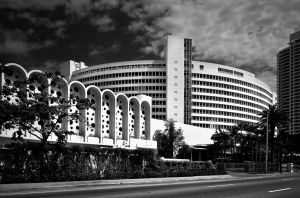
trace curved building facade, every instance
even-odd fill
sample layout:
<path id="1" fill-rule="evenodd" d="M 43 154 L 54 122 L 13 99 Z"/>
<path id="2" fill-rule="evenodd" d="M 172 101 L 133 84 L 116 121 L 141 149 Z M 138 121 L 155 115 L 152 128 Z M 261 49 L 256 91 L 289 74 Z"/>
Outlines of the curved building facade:
<path id="1" fill-rule="evenodd" d="M 136 147 L 156 149 L 156 141 L 153 141 L 153 135 L 151 132 L 151 124 L 152 110 L 151 97 L 143 95 L 128 97 L 124 94 L 120 93 L 116 94 L 108 89 L 104 89 L 100 90 L 99 87 L 92 85 L 86 86 L 82 83 L 78 81 L 67 82 L 65 79 L 61 79 L 61 82 L 54 85 L 49 86 L 49 81 L 46 78 L 43 82 L 49 89 L 48 94 L 55 97 L 60 97 L 68 99 L 73 97 L 88 98 L 95 104 L 95 108 L 91 108 L 86 110 L 80 110 L 81 118 L 75 121 L 66 119 L 61 123 L 61 127 L 69 131 L 75 132 L 67 137 L 68 143 L 76 143 L 97 144 L 105 146 L 112 146 L 136 148 Z M 31 76 L 42 72 L 38 70 L 34 70 L 27 72 L 21 65 L 10 63 L 5 65 L 9 71 L 5 73 L 1 73 L 1 87 L 6 83 L 11 84 L 19 80 L 25 80 Z M 0 137 L 12 137 L 12 130 L 1 129 Z M 72 105 L 67 111 L 71 114 L 78 110 L 74 101 Z M 35 83 L 31 85 L 35 92 L 39 94 L 39 88 L 40 84 Z M 30 139 L 36 139 L 32 134 L 26 134 L 25 138 Z M 49 140 L 55 141 L 57 139 L 53 133 Z M 12 102 L 18 102 L 16 98 L 6 98 Z"/>
<path id="2" fill-rule="evenodd" d="M 167 119 L 173 119 L 179 122 L 204 128 L 227 128 L 241 121 L 252 123 L 256 123 L 260 118 L 258 115 L 262 110 L 267 109 L 269 104 L 275 103 L 275 95 L 268 85 L 256 78 L 254 74 L 237 68 L 223 65 L 197 61 L 192 61 L 192 40 L 173 36 L 168 36 L 165 51 L 165 60 L 150 60 L 117 62 L 91 66 L 87 67 L 84 63 L 77 63 L 73 61 L 69 61 L 61 65 L 63 75 L 69 76 L 70 81 L 80 81 L 87 87 L 93 85 L 98 87 L 102 90 L 109 89 L 116 93 L 123 93 L 129 97 L 139 94 L 143 94 L 152 97 L 152 118 L 164 120 Z"/>

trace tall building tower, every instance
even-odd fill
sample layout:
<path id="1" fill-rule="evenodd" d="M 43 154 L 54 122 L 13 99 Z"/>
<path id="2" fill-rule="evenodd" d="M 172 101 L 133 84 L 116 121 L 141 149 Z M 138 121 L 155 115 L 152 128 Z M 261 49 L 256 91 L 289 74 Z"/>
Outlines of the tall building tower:
<path id="1" fill-rule="evenodd" d="M 290 121 L 289 125 L 285 130 L 292 134 L 300 133 L 300 31 L 290 34 L 290 38 L 289 47 L 285 48 L 278 52 L 277 57 L 277 69 L 278 75 L 277 73 L 278 102 L 280 110 L 286 113 L 289 117 L 291 121 Z"/>
<path id="2" fill-rule="evenodd" d="M 192 80 L 191 82 L 192 70 L 192 40 L 190 39 L 173 36 L 169 35 L 167 38 L 167 42 L 165 50 L 166 73 L 167 77 L 167 88 L 166 92 L 168 100 L 166 104 L 167 114 L 167 119 L 171 118 L 179 122 L 187 124 L 191 124 L 191 88 Z"/>

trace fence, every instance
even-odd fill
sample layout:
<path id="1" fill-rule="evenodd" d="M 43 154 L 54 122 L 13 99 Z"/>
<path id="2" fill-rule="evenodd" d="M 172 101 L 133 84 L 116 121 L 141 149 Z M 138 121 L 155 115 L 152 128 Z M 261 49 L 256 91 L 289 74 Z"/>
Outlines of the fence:
<path id="1" fill-rule="evenodd" d="M 266 164 L 264 163 L 246 162 L 248 163 L 217 163 L 216 165 L 218 170 L 233 171 L 243 172 L 252 173 L 265 173 L 266 171 Z M 279 172 L 279 164 L 275 163 L 268 163 L 267 170 L 268 173 L 277 172 Z"/>

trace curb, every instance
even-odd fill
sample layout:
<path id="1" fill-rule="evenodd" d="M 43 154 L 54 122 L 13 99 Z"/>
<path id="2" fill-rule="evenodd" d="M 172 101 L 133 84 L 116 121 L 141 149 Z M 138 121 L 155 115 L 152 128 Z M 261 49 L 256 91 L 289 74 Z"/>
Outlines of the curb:
<path id="1" fill-rule="evenodd" d="M 11 196 L 24 195 L 50 193 L 55 193 L 73 191 L 90 190 L 90 188 L 99 189 L 103 189 L 111 187 L 122 187 L 127 184 L 128 186 L 136 184 L 146 185 L 153 184 L 162 185 L 167 182 L 169 183 L 188 182 L 214 182 L 230 180 L 250 180 L 254 179 L 274 177 L 284 175 L 279 173 L 277 174 L 266 174 L 252 175 L 250 176 L 245 174 L 237 175 L 223 175 L 205 176 L 183 177 L 152 178 L 131 179 L 113 180 L 98 180 L 82 181 L 60 182 L 38 183 L 7 184 L 0 184 L 0 197 Z"/>

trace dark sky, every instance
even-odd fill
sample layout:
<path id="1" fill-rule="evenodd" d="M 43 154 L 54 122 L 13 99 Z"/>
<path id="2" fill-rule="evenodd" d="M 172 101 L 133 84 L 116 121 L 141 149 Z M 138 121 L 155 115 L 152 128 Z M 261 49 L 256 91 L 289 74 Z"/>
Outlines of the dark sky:
<path id="1" fill-rule="evenodd" d="M 0 62 L 4 64 L 10 62 L 18 63 L 28 69 L 57 70 L 59 63 L 68 60 L 82 61 L 89 65 L 118 61 L 152 59 L 162 59 L 165 35 L 170 34 L 185 37 L 192 38 L 195 49 L 194 59 L 219 63 L 242 68 L 254 73 L 272 87 L 276 88 L 276 53 L 282 48 L 287 46 L 289 39 L 289 34 L 300 29 L 300 0 L 228 0 L 224 1 L 216 0 L 188 0 L 184 1 L 176 0 L 138 0 L 134 1 L 124 0 L 0 0 Z"/>

